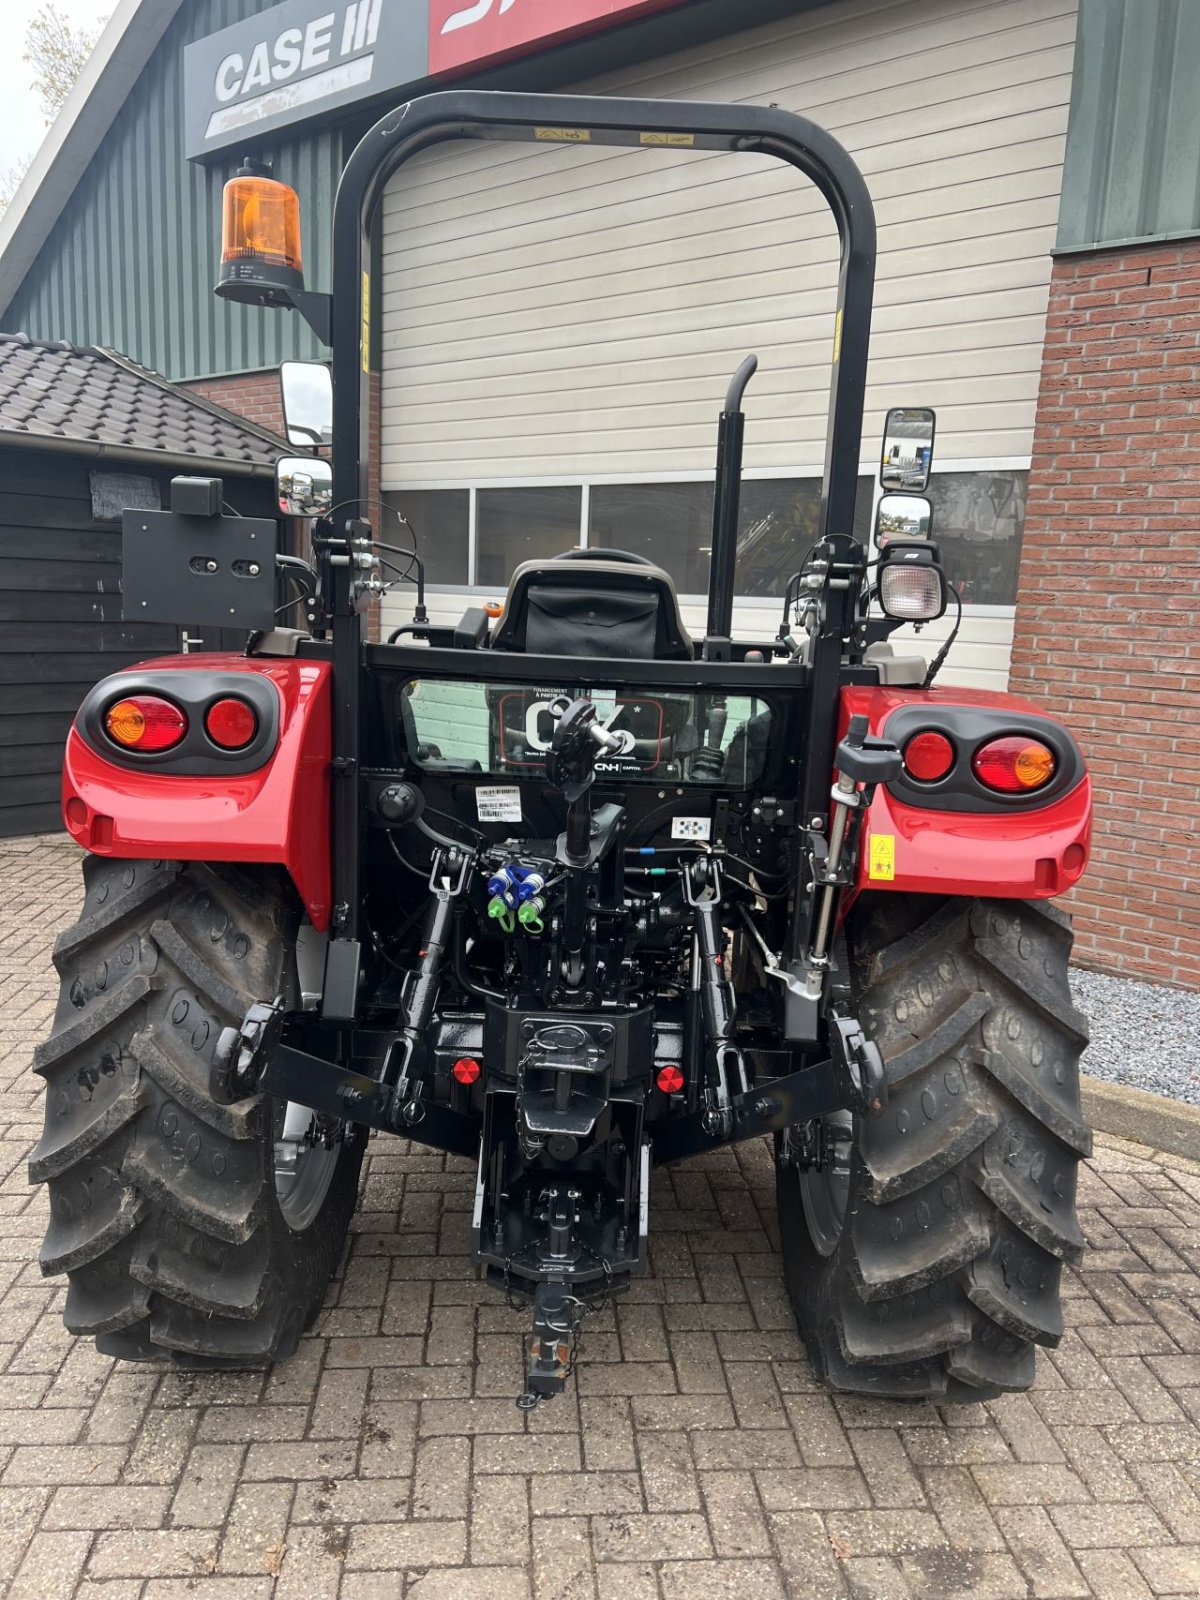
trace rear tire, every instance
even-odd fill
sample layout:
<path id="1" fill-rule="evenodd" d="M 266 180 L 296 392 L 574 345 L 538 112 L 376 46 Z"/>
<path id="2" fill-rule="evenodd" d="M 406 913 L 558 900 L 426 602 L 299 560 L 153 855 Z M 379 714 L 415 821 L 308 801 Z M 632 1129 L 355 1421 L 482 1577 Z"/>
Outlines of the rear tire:
<path id="1" fill-rule="evenodd" d="M 1084 1243 L 1075 1214 L 1076 1168 L 1092 1145 L 1079 1103 L 1078 1060 L 1087 1041 L 1087 1023 L 1071 1004 L 1067 971 L 1071 943 L 1070 918 L 1045 902 L 989 901 L 874 894 L 857 905 L 847 928 L 858 1017 L 883 1054 L 889 1087 L 889 1103 L 880 1117 L 856 1117 L 841 1143 L 841 1167 L 804 1170 L 788 1157 L 798 1140 L 790 1133 L 781 1141 L 777 1191 L 785 1275 L 797 1322 L 819 1376 L 834 1390 L 884 1397 L 970 1402 L 1031 1387 L 1036 1344 L 1055 1346 L 1062 1334 L 1060 1264 L 1079 1260 Z M 829 1227 L 840 1203 L 840 1225 Z"/>
<path id="2" fill-rule="evenodd" d="M 284 1119 L 284 1107 L 261 1096 L 225 1106 L 211 1098 L 208 1076 L 213 1050 L 222 1028 L 239 1025 L 251 1004 L 289 993 L 299 909 L 288 881 L 271 869 L 87 858 L 84 865 L 85 901 L 81 919 L 55 945 L 61 990 L 51 1038 L 38 1049 L 34 1067 L 46 1080 L 45 1131 L 30 1160 L 30 1180 L 49 1184 L 51 1219 L 40 1259 L 43 1272 L 69 1276 L 64 1322 L 71 1333 L 94 1335 L 100 1351 L 132 1360 L 174 1356 L 193 1364 L 260 1365 L 289 1356 L 316 1314 L 340 1256 L 355 1201 L 364 1145 L 358 1130 L 337 1130 L 298 1151 L 298 1165 L 313 1157 L 307 1184 L 276 1179 L 276 1150 Z"/>

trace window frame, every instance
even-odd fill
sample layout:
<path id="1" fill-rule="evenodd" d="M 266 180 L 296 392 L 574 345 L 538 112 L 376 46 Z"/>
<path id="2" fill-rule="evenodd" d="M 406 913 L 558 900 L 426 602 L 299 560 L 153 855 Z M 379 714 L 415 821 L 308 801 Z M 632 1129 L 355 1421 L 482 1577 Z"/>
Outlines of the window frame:
<path id="1" fill-rule="evenodd" d="M 383 488 L 384 495 L 468 489 L 468 575 L 472 580 L 478 569 L 478 494 L 479 490 L 535 488 L 577 488 L 581 490 L 581 514 L 578 543 L 586 549 L 592 487 L 639 484 L 712 483 L 715 475 L 711 472 L 677 470 L 658 473 L 624 473 L 529 476 L 510 478 L 482 478 L 466 482 L 460 478 L 416 479 Z M 968 458 L 934 461 L 934 476 L 988 472 L 1031 472 L 1032 457 L 1022 456 Z M 742 474 L 747 481 L 821 479 L 823 468 L 803 463 L 795 467 L 747 467 Z M 978 618 L 1013 618 L 1016 604 L 967 603 L 965 613 Z M 463 585 L 430 585 L 432 592 L 477 597 L 493 595 L 496 587 L 471 581 Z M 873 456 L 860 458 L 859 477 L 870 477 L 873 483 L 872 520 L 881 494 L 878 460 Z M 780 603 L 777 597 L 738 595 L 734 597 L 739 608 L 759 608 L 776 616 Z M 704 605 L 707 594 L 680 593 L 679 600 L 686 605 Z"/>

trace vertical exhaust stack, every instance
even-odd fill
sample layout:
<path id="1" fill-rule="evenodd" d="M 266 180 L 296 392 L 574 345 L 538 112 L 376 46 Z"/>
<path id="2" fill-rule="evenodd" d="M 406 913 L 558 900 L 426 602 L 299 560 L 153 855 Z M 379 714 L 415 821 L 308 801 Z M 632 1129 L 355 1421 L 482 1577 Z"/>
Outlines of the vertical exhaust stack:
<path id="1" fill-rule="evenodd" d="M 727 660 L 730 656 L 730 641 L 735 584 L 745 415 L 741 408 L 746 388 L 758 367 L 758 357 L 752 353 L 739 366 L 730 384 L 719 423 L 707 624 L 703 652 L 705 660 Z"/>

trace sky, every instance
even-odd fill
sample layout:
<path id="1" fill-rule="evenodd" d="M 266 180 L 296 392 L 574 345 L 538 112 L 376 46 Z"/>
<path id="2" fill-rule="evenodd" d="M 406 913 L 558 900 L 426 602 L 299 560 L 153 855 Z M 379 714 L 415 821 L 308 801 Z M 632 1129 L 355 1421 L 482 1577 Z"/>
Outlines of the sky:
<path id="1" fill-rule="evenodd" d="M 45 0 L 1 0 L 5 24 L 5 48 L 0 57 L 0 146 L 3 153 L 3 166 L 33 156 L 46 133 L 46 121 L 37 96 L 30 85 L 32 70 L 23 59 L 24 41 L 29 24 Z M 58 10 L 76 23 L 91 26 L 112 13 L 117 0 L 57 0 Z"/>

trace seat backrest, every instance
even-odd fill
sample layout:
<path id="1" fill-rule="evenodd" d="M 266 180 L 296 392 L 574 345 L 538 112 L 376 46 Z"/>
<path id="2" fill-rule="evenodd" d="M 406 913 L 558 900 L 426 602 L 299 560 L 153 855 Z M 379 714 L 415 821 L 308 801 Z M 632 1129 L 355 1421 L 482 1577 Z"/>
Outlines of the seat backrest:
<path id="1" fill-rule="evenodd" d="M 514 571 L 504 608 L 493 632 L 492 649 L 544 654 L 629 659 L 691 659 L 695 651 L 683 623 L 673 580 L 661 567 L 629 561 L 553 559 L 523 563 Z"/>

